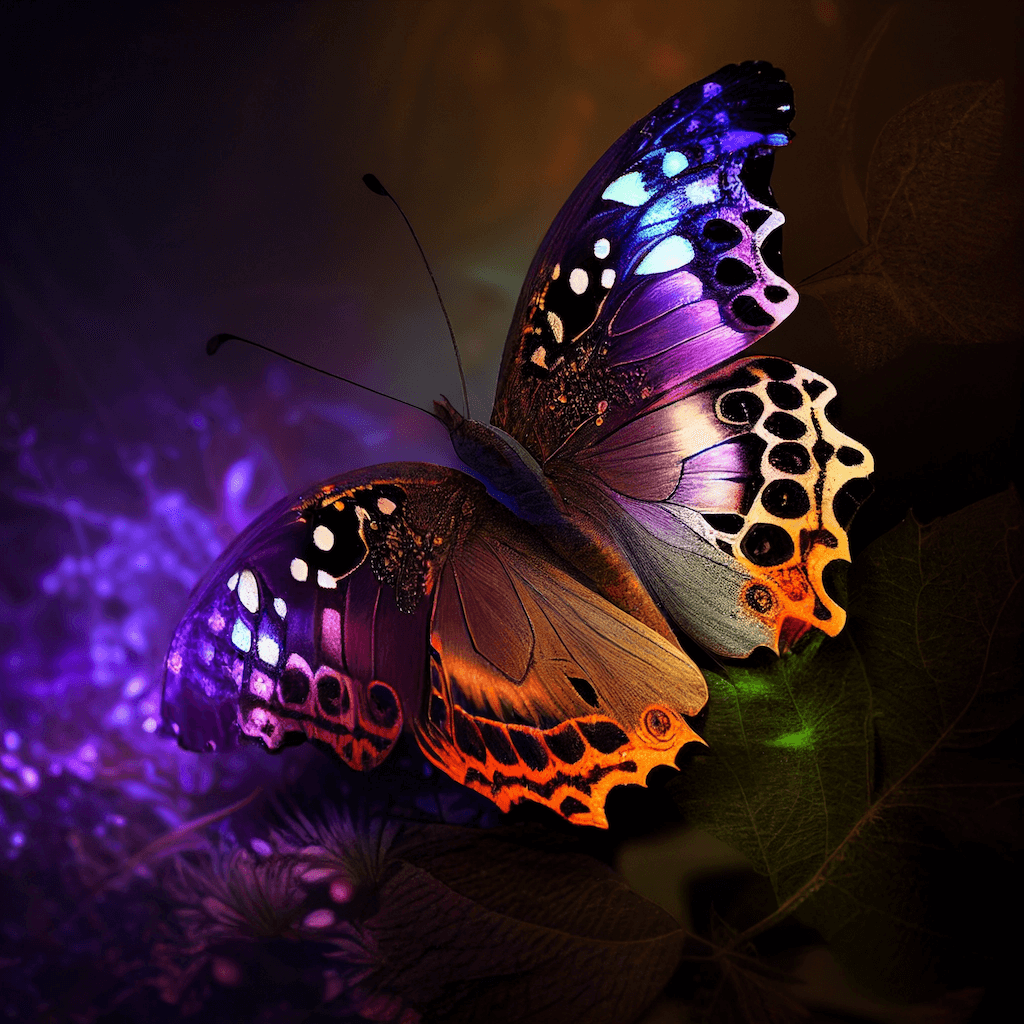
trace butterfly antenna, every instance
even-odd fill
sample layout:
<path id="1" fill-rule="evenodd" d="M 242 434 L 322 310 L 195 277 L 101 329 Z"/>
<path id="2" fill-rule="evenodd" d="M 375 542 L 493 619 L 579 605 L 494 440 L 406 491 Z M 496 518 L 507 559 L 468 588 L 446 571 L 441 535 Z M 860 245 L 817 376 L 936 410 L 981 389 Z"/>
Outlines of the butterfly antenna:
<path id="1" fill-rule="evenodd" d="M 416 244 L 435 291 L 451 337 L 461 381 L 467 418 L 470 418 L 470 411 L 467 386 L 460 354 L 452 325 L 443 300 L 436 280 L 419 239 L 409 220 L 397 200 L 385 187 L 374 174 L 365 174 L 362 179 L 367 188 L 376 194 L 390 199 L 402 217 Z"/>
<path id="2" fill-rule="evenodd" d="M 210 338 L 206 344 L 207 355 L 214 355 L 228 340 L 237 340 L 261 349 L 301 366 L 377 395 L 400 403 L 419 410 L 436 419 L 435 414 L 424 408 L 392 395 L 387 394 L 343 376 L 338 375 L 258 342 L 229 333 L 220 333 Z"/>

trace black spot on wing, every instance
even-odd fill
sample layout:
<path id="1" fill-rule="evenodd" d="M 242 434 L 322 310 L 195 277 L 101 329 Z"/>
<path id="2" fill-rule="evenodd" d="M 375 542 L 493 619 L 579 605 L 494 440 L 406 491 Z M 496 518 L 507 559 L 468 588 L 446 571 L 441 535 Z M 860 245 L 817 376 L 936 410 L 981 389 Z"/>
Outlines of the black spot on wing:
<path id="1" fill-rule="evenodd" d="M 754 423 L 761 415 L 764 408 L 762 400 L 756 395 L 751 392 L 741 390 L 731 392 L 723 396 L 719 403 L 720 415 L 724 422 L 735 424 L 747 424 Z"/>
<path id="2" fill-rule="evenodd" d="M 476 724 L 487 748 L 499 763 L 508 766 L 518 763 L 518 758 L 507 736 L 501 727 L 493 723 L 477 721 Z"/>
<path id="3" fill-rule="evenodd" d="M 304 704 L 309 694 L 310 685 L 308 677 L 298 669 L 286 669 L 280 679 L 280 687 L 282 699 L 286 704 L 300 705 Z"/>
<path id="4" fill-rule="evenodd" d="M 532 734 L 512 728 L 510 728 L 509 733 L 512 743 L 523 762 L 528 767 L 536 771 L 543 770 L 550 762 L 546 751 L 540 740 Z"/>
<path id="5" fill-rule="evenodd" d="M 780 381 L 770 381 L 766 388 L 769 399 L 780 409 L 791 410 L 799 409 L 803 403 L 803 396 L 797 388 L 790 384 Z"/>
<path id="6" fill-rule="evenodd" d="M 573 796 L 566 796 L 561 803 L 559 807 L 560 813 L 568 819 L 573 815 L 587 812 L 589 807 Z"/>
<path id="7" fill-rule="evenodd" d="M 745 535 L 741 543 L 741 551 L 750 562 L 761 567 L 769 567 L 781 564 L 789 560 L 794 552 L 793 540 L 784 529 L 774 523 L 755 523 Z"/>
<path id="8" fill-rule="evenodd" d="M 595 708 L 599 706 L 599 701 L 598 696 L 592 685 L 585 679 L 574 677 L 568 677 L 568 680 L 582 700 L 591 706 Z"/>
<path id="9" fill-rule="evenodd" d="M 756 231 L 770 216 L 770 212 L 761 208 L 756 208 L 743 212 L 741 218 L 744 222 L 752 231 Z"/>
<path id="10" fill-rule="evenodd" d="M 709 241 L 718 245 L 724 245 L 730 248 L 739 243 L 743 236 L 739 228 L 729 221 L 719 218 L 715 218 L 706 222 L 703 228 L 703 236 Z"/>
<path id="11" fill-rule="evenodd" d="M 732 303 L 731 308 L 734 315 L 741 321 L 751 327 L 764 327 L 772 325 L 775 321 L 774 317 L 769 313 L 750 295 L 743 294 L 737 297 Z"/>
<path id="12" fill-rule="evenodd" d="M 811 462 L 810 455 L 803 445 L 793 442 L 784 442 L 774 446 L 768 455 L 769 464 L 778 471 L 793 475 L 800 475 L 805 473 L 809 470 Z"/>
<path id="13" fill-rule="evenodd" d="M 545 735 L 545 741 L 549 750 L 558 760 L 570 764 L 578 762 L 585 753 L 586 747 L 579 733 L 570 722 L 565 728 L 558 732 Z"/>
<path id="14" fill-rule="evenodd" d="M 805 515 L 810 509 L 810 500 L 805 490 L 797 481 L 789 479 L 774 480 L 766 486 L 762 494 L 761 500 L 764 507 L 769 513 L 780 518 L 799 518 Z"/>
<path id="15" fill-rule="evenodd" d="M 602 753 L 609 754 L 629 743 L 628 735 L 614 723 L 607 721 L 598 722 L 582 722 L 578 723 L 580 729 L 589 744 L 595 749 Z"/>
<path id="16" fill-rule="evenodd" d="M 734 514 L 722 513 L 702 513 L 702 517 L 717 531 L 727 534 L 736 534 L 741 530 L 744 524 L 744 520 L 742 516 Z"/>
<path id="17" fill-rule="evenodd" d="M 460 709 L 456 707 L 454 717 L 454 732 L 456 743 L 462 751 L 482 764 L 486 763 L 486 752 L 482 737 L 475 723 Z"/>
<path id="18" fill-rule="evenodd" d="M 806 432 L 806 425 L 799 419 L 785 412 L 775 412 L 768 416 L 764 424 L 765 429 L 775 436 L 785 440 L 794 440 L 803 436 Z"/>
<path id="19" fill-rule="evenodd" d="M 752 283 L 756 278 L 754 271 L 744 262 L 734 258 L 728 257 L 719 261 L 715 270 L 715 279 L 723 285 L 745 287 Z"/>

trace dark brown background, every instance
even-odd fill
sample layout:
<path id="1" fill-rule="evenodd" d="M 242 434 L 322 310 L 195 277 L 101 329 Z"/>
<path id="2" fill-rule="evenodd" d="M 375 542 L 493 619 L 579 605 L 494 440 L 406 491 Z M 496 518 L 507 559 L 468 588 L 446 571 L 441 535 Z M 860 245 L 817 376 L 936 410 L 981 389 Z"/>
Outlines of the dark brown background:
<path id="1" fill-rule="evenodd" d="M 4 378 L 30 402 L 73 404 L 160 382 L 185 391 L 226 383 L 243 406 L 264 401 L 248 388 L 269 366 L 262 355 L 235 350 L 208 363 L 199 343 L 217 329 L 247 334 L 419 404 L 459 388 L 444 325 L 412 244 L 394 211 L 360 186 L 360 174 L 373 169 L 401 200 L 432 260 L 459 336 L 476 415 L 487 415 L 507 322 L 529 257 L 559 205 L 592 162 L 624 128 L 671 92 L 732 60 L 766 58 L 785 69 L 796 93 L 796 142 L 777 159 L 774 184 L 786 216 L 787 277 L 796 283 L 859 245 L 845 214 L 830 146 L 828 112 L 853 55 L 887 6 L 876 2 L 529 2 L 498 3 L 102 4 L 5 3 L 6 300 Z M 860 374 L 837 344 L 816 301 L 809 299 L 761 347 L 796 356 L 835 380 L 844 399 L 844 425 L 876 452 L 881 498 L 864 519 L 895 521 L 915 498 L 926 516 L 953 508 L 1004 484 L 1020 393 L 1016 345 L 916 346 L 895 363 Z M 863 175 L 874 138 L 890 115 L 928 89 L 962 81 L 1004 79 L 1008 88 L 1007 175 L 1018 168 L 1020 17 L 1013 3 L 901 3 L 868 68 L 857 103 L 855 160 Z M 326 431 L 317 461 L 325 473 L 399 457 L 447 458 L 440 428 L 414 413 L 299 373 L 288 378 L 307 394 L 338 397 L 389 424 L 388 444 L 352 447 L 344 427 Z M 285 471 L 289 487 L 308 482 Z"/>
<path id="2" fill-rule="evenodd" d="M 235 346 L 208 360 L 201 343 L 218 330 L 246 335 L 420 405 L 460 389 L 444 322 L 412 243 L 393 208 L 364 189 L 359 176 L 373 170 L 401 200 L 433 264 L 460 341 L 475 414 L 487 418 L 507 323 L 533 250 L 575 182 L 626 127 L 674 91 L 730 62 L 763 58 L 785 69 L 796 93 L 796 141 L 775 160 L 774 191 L 788 219 L 784 252 L 788 279 L 796 284 L 859 247 L 839 190 L 828 113 L 852 58 L 889 5 L 869 0 L 705 0 L 439 2 L 3 4 L 3 308 L 0 392 L 4 414 L 38 426 L 43 441 L 73 435 L 77 422 L 102 422 L 104 445 L 130 444 L 138 397 L 164 395 L 184 409 L 223 386 L 241 414 L 239 429 L 269 453 L 262 500 L 356 466 L 408 458 L 455 463 L 442 427 L 418 413 Z M 903 517 L 911 505 L 924 520 L 1004 488 L 1019 470 L 1020 337 L 976 345 L 938 345 L 920 336 L 897 358 L 868 372 L 857 368 L 817 302 L 809 298 L 759 348 L 799 359 L 836 382 L 843 400 L 842 426 L 875 452 L 877 493 L 855 522 L 855 550 Z M 1009 107 L 1001 176 L 1019 196 L 1021 15 L 1015 2 L 921 2 L 900 3 L 865 75 L 856 106 L 855 163 L 862 180 L 874 139 L 889 117 L 928 90 L 960 82 L 1005 80 Z M 240 449 L 238 440 L 204 453 L 206 477 L 190 484 L 194 501 L 212 508 L 216 483 Z M 19 562 L 11 532 L 2 561 L 4 594 L 15 601 L 38 584 Z M 666 881 L 647 889 L 670 905 L 678 895 L 679 847 L 663 854 Z M 32 534 L 33 519 L 9 519 L 43 562 L 60 559 Z M 652 847 L 626 857 L 626 867 L 652 876 L 662 854 Z M 90 472 L 67 487 L 102 502 L 106 482 Z M 313 416 L 289 417 L 299 403 Z M 702 850 L 705 866 L 722 852 Z"/>

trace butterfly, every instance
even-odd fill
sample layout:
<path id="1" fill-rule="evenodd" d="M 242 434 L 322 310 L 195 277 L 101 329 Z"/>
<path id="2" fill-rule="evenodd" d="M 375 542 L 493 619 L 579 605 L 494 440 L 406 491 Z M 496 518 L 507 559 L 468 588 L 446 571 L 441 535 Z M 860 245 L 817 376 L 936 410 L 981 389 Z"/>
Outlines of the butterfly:
<path id="1" fill-rule="evenodd" d="M 705 679 L 678 639 L 683 634 L 714 655 L 741 659 L 761 645 L 779 653 L 813 627 L 835 636 L 846 616 L 825 585 L 830 567 L 850 558 L 846 528 L 871 487 L 872 456 L 828 420 L 836 389 L 820 375 L 775 356 L 734 358 L 793 311 L 798 294 L 781 276 L 781 213 L 769 188 L 774 151 L 792 138 L 793 96 L 782 72 L 760 61 L 724 67 L 669 99 L 628 130 L 591 169 L 558 214 L 529 269 L 508 334 L 490 423 L 469 420 L 444 399 L 434 406 L 469 474 L 429 464 L 397 463 L 348 472 L 286 499 L 261 516 L 229 546 L 194 593 L 170 645 L 165 668 L 162 729 L 190 750 L 219 750 L 248 738 L 273 749 L 306 737 L 327 745 L 355 770 L 378 766 L 408 729 L 430 762 L 505 810 L 522 799 L 543 804 L 574 823 L 606 827 L 605 801 L 612 786 L 645 783 L 653 766 L 673 765 L 683 745 L 702 742 L 692 720 L 709 700 Z"/>

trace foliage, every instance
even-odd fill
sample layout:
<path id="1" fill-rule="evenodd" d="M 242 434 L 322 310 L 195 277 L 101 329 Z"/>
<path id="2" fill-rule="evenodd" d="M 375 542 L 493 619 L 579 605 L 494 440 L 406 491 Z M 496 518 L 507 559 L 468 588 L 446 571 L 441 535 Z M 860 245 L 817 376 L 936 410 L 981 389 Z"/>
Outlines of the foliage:
<path id="1" fill-rule="evenodd" d="M 1003 805 L 1024 792 L 1021 778 L 1011 768 L 969 756 L 1020 716 L 1022 696 L 1018 686 L 1022 574 L 1021 511 L 1016 495 L 1008 491 L 923 528 L 911 518 L 867 548 L 850 571 L 849 627 L 835 640 L 818 640 L 762 669 L 734 668 L 708 678 L 716 713 L 708 722 L 709 753 L 671 786 L 691 821 L 741 850 L 770 881 L 779 909 L 728 942 L 736 949 L 794 911 L 821 932 L 848 971 L 870 989 L 901 1000 L 935 995 L 952 958 L 963 956 L 964 905 L 977 893 L 948 858 L 950 840 L 998 841 L 1012 839 L 1013 820 Z"/>
<path id="2" fill-rule="evenodd" d="M 804 281 L 800 290 L 823 301 L 848 353 L 861 368 L 875 367 L 894 357 L 916 339 L 956 343 L 1003 341 L 1020 324 L 1020 264 L 1012 244 L 1019 231 L 1019 203 L 1014 193 L 1000 179 L 1005 94 L 1004 83 L 964 83 L 935 90 L 907 105 L 886 124 L 876 142 L 868 165 L 866 195 L 862 200 L 847 146 L 841 149 L 841 182 L 852 224 L 865 242 L 862 248 Z M 850 130 L 850 118 L 840 119 L 841 136 Z"/>

